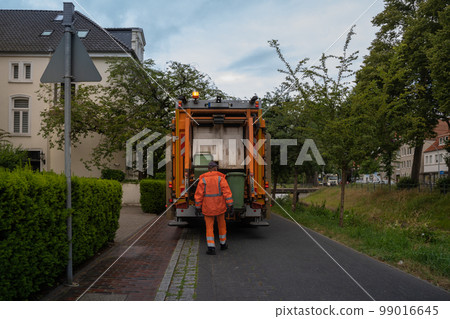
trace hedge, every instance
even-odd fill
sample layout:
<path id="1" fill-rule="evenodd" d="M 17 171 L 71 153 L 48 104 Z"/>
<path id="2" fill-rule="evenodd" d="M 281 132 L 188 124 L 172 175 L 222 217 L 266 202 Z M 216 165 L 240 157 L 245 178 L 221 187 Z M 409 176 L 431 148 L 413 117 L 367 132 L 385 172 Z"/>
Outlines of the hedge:
<path id="1" fill-rule="evenodd" d="M 0 300 L 23 300 L 34 298 L 35 294 L 46 287 L 54 286 L 65 272 L 67 261 L 67 222 L 68 212 L 65 207 L 66 193 L 66 181 L 64 176 L 51 173 L 41 173 L 23 169 L 11 172 L 0 170 Z M 115 181 L 73 177 L 72 181 L 73 251 L 74 266 L 95 255 L 96 251 L 114 238 L 118 225 L 121 203 L 121 184 Z"/>
<path id="2" fill-rule="evenodd" d="M 160 214 L 164 212 L 165 208 L 165 181 L 163 180 L 144 179 L 140 183 L 140 201 L 142 209 L 145 213 L 149 213 Z"/>
<path id="3" fill-rule="evenodd" d="M 418 183 L 414 181 L 411 177 L 406 176 L 400 178 L 396 185 L 397 187 L 397 189 L 409 189 L 418 187 Z"/>
<path id="4" fill-rule="evenodd" d="M 125 177 L 125 173 L 123 171 L 115 169 L 103 169 L 101 172 L 101 178 L 104 179 L 115 180 L 120 182 L 124 181 Z"/>
<path id="5" fill-rule="evenodd" d="M 13 170 L 17 167 L 23 167 L 27 162 L 28 153 L 20 147 L 14 147 L 13 145 L 4 143 L 0 143 L 0 166 L 9 170 Z"/>
<path id="6" fill-rule="evenodd" d="M 441 193 L 445 194 L 450 193 L 450 177 L 442 177 L 438 179 L 436 183 L 436 187 L 440 190 Z"/>

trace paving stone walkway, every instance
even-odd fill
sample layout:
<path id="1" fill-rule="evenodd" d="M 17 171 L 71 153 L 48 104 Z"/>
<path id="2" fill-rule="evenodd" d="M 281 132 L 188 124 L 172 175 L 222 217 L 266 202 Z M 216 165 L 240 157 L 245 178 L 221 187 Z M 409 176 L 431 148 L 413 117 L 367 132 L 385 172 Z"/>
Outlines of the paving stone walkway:
<path id="1" fill-rule="evenodd" d="M 46 296 L 43 300 L 103 300 L 107 301 L 134 300 L 150 301 L 154 300 L 160 285 L 179 240 L 182 230 L 178 228 L 167 226 L 167 220 L 164 216 L 159 219 L 150 222 L 126 240 L 115 245 L 91 261 L 88 265 L 77 271 L 74 277 L 74 281 L 79 283 L 79 287 L 66 287 L 62 285 Z"/>

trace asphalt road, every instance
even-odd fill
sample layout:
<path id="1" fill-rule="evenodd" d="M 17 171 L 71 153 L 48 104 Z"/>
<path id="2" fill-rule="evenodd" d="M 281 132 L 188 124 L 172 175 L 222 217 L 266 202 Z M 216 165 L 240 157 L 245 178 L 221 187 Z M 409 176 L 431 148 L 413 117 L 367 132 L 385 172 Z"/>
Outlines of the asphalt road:
<path id="1" fill-rule="evenodd" d="M 382 300 L 401 301 L 450 300 L 450 294 L 445 291 L 426 282 L 366 256 L 314 232 L 308 230 L 312 237 L 327 251 L 328 256 L 296 223 L 272 214 L 269 227 L 253 228 L 237 225 L 228 225 L 228 235 L 229 249 L 225 251 L 218 250 L 215 256 L 206 255 L 205 232 L 203 227 L 197 227 L 200 237 L 199 265 L 196 295 L 196 300 L 216 300 L 220 301 L 231 300 L 257 300 L 326 301 Z"/>

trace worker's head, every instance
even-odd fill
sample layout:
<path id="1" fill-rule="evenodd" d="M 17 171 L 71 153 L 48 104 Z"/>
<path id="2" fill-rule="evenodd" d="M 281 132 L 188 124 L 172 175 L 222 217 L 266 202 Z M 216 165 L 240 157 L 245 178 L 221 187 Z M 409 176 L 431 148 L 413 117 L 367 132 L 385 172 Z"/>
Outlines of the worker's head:
<path id="1" fill-rule="evenodd" d="M 209 172 L 210 171 L 217 171 L 218 167 L 218 164 L 214 161 L 210 161 L 208 165 Z"/>

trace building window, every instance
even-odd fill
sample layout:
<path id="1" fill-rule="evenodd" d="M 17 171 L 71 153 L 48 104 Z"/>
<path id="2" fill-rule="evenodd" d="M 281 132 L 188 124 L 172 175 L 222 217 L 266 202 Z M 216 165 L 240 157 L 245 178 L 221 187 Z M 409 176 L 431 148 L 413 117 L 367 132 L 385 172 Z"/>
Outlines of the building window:
<path id="1" fill-rule="evenodd" d="M 37 171 L 41 171 L 41 162 L 44 155 L 42 151 L 40 150 L 28 150 L 28 160 L 30 164 L 32 169 Z"/>
<path id="2" fill-rule="evenodd" d="M 29 98 L 21 96 L 11 97 L 11 114 L 10 131 L 15 135 L 30 135 L 30 115 Z"/>
<path id="3" fill-rule="evenodd" d="M 44 30 L 41 34 L 41 36 L 46 37 L 50 36 L 53 32 L 53 30 Z"/>
<path id="4" fill-rule="evenodd" d="M 80 30 L 76 32 L 78 33 L 77 34 L 80 39 L 85 38 L 86 38 L 89 32 L 89 30 Z"/>
<path id="5" fill-rule="evenodd" d="M 27 80 L 31 80 L 31 64 L 29 63 L 24 63 L 24 78 Z"/>
<path id="6" fill-rule="evenodd" d="M 12 82 L 31 82 L 32 80 L 32 66 L 31 62 L 10 62 L 10 72 L 9 81 Z"/>
<path id="7" fill-rule="evenodd" d="M 11 64 L 12 72 L 12 77 L 14 80 L 18 80 L 19 78 L 19 64 L 17 63 L 13 63 Z"/>

